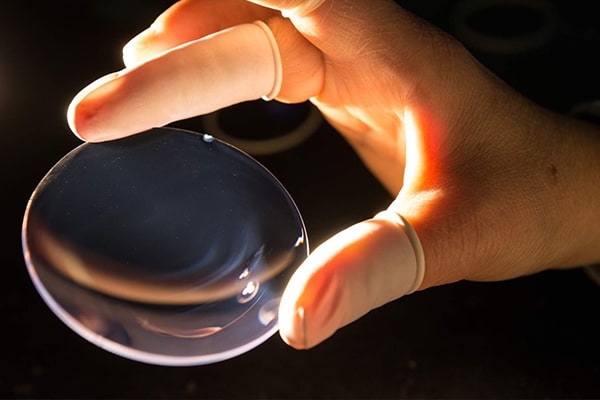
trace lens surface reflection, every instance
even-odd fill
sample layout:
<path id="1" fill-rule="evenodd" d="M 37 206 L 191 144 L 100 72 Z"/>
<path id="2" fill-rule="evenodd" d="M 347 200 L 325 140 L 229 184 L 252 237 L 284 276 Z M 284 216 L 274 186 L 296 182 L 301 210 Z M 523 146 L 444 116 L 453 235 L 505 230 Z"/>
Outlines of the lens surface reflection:
<path id="1" fill-rule="evenodd" d="M 167 365 L 196 365 L 220 361 L 250 350 L 277 331 L 277 311 L 281 294 L 292 273 L 307 256 L 308 246 L 304 225 L 296 206 L 281 184 L 260 164 L 242 152 L 207 135 L 167 128 L 161 128 L 112 142 L 81 145 L 67 155 L 48 173 L 35 190 L 26 211 L 23 227 L 23 247 L 30 275 L 43 299 L 62 320 L 79 334 L 99 346 L 122 356 L 144 362 Z"/>

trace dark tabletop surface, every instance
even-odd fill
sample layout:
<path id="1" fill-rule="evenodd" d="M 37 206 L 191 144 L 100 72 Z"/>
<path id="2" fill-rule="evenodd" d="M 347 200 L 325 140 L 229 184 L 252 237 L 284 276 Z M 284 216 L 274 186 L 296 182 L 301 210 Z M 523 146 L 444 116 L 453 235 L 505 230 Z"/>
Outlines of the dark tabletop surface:
<path id="1" fill-rule="evenodd" d="M 414 294 L 374 311 L 313 350 L 299 352 L 286 347 L 277 335 L 247 354 L 214 365 L 172 368 L 147 365 L 123 359 L 93 346 L 62 324 L 41 300 L 27 275 L 20 246 L 20 225 L 28 197 L 49 167 L 80 142 L 70 134 L 64 118 L 69 99 L 83 86 L 100 75 L 121 68 L 120 49 L 129 38 L 149 24 L 171 1 L 90 1 L 62 0 L 47 2 L 21 1 L 3 2 L 0 11 L 0 131 L 2 259 L 0 302 L 2 349 L 0 353 L 0 398 L 134 398 L 401 398 L 600 398 L 600 328 L 597 322 L 600 303 L 600 289 L 581 269 L 549 272 L 498 283 L 458 283 Z M 475 31 L 511 39 L 508 50 L 499 53 L 495 41 L 478 43 L 472 33 L 462 33 L 456 26 L 462 1 L 402 1 L 408 8 L 446 30 L 459 35 L 482 62 L 523 93 L 543 105 L 566 113 L 574 104 L 600 97 L 599 61 L 600 27 L 593 1 L 525 2 L 536 9 L 534 13 L 507 7 L 477 13 L 466 21 Z M 258 157 L 285 185 L 303 213 L 313 247 L 330 234 L 385 207 L 391 199 L 337 134 L 325 124 L 312 137 L 296 148 L 273 155 Z M 202 120 L 194 119 L 173 125 L 202 131 Z M 537 40 L 520 51 L 515 50 L 532 37 Z M 557 5 L 553 11 L 545 5 Z"/>

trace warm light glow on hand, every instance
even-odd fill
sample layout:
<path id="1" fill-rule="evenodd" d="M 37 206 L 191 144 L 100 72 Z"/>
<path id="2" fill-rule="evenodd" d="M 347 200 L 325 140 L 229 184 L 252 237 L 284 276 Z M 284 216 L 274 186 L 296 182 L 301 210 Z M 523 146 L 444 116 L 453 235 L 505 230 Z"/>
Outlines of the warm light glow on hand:
<path id="1" fill-rule="evenodd" d="M 590 128 L 564 120 L 524 99 L 477 62 L 460 43 L 389 1 L 303 0 L 255 0 L 268 8 L 234 0 L 211 2 L 188 0 L 176 3 L 159 18 L 152 28 L 134 39 L 124 50 L 127 70 L 75 98 L 68 115 L 73 130 L 86 140 L 98 141 L 116 138 L 178 119 L 204 113 L 244 100 L 261 98 L 273 89 L 276 68 L 271 43 L 256 25 L 242 25 L 258 20 L 266 21 L 280 49 L 282 80 L 278 100 L 289 102 L 311 101 L 354 148 L 363 161 L 395 198 L 388 210 L 405 218 L 419 237 L 427 267 L 421 288 L 463 280 L 503 280 L 551 267 L 600 258 L 594 238 L 600 239 L 600 231 L 586 226 L 600 211 L 593 195 L 577 198 L 578 207 L 566 202 L 564 193 L 587 187 L 598 187 L 596 142 Z M 404 230 L 391 220 L 363 221 L 328 240 L 301 266 L 284 295 L 280 312 L 282 337 L 296 348 L 310 347 L 374 307 L 406 294 L 415 279 L 415 251 L 406 245 Z M 564 141 L 565 131 L 584 132 L 574 141 Z M 585 210 L 565 218 L 563 209 Z M 549 165 L 561 174 L 549 179 Z M 224 27 L 243 26 L 223 33 Z M 583 169 L 571 159 L 582 160 Z"/>

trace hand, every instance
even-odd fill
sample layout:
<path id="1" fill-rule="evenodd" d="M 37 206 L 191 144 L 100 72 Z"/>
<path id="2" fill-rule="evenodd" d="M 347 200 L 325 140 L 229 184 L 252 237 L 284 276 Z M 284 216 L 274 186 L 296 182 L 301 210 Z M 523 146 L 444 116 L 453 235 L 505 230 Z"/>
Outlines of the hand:
<path id="1" fill-rule="evenodd" d="M 596 127 L 551 113 L 522 97 L 485 69 L 454 39 L 410 14 L 391 1 L 328 0 L 304 16 L 292 13 L 288 20 L 272 9 L 289 10 L 303 2 L 299 0 L 260 0 L 267 8 L 237 0 L 183 0 L 170 8 L 125 48 L 126 69 L 89 87 L 76 97 L 70 109 L 70 125 L 80 137 L 92 141 L 111 139 L 265 94 L 270 82 L 263 81 L 270 67 L 255 59 L 231 69 L 233 76 L 216 74 L 219 56 L 218 39 L 194 40 L 231 26 L 260 19 L 268 23 L 280 47 L 284 81 L 276 99 L 292 103 L 310 99 L 358 152 L 364 162 L 396 198 L 384 216 L 356 224 L 320 245 L 297 271 L 284 294 L 280 310 L 280 331 L 285 341 L 297 348 L 312 347 L 371 309 L 407 294 L 415 282 L 415 256 L 403 246 L 404 230 L 388 215 L 403 215 L 415 229 L 424 250 L 426 270 L 420 289 L 465 279 L 485 281 L 506 279 L 555 267 L 570 267 L 600 261 L 600 135 Z M 224 92 L 244 92 L 243 99 Z M 249 82 L 260 82 L 251 91 Z"/>

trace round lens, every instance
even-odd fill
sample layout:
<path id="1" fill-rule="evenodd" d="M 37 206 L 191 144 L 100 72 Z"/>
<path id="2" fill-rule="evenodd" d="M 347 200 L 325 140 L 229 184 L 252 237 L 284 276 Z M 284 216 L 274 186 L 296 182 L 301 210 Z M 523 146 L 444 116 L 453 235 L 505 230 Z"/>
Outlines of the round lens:
<path id="1" fill-rule="evenodd" d="M 308 254 L 308 244 L 303 221 L 291 197 L 273 175 L 248 155 L 210 136 L 169 128 L 159 128 L 113 142 L 83 144 L 69 153 L 49 171 L 33 193 L 27 208 L 23 225 L 23 247 L 30 276 L 45 302 L 69 326 L 86 339 L 105 349 L 134 360 L 163 365 L 193 365 L 217 362 L 243 353 L 262 343 L 276 332 L 279 300 L 289 277 Z"/>

